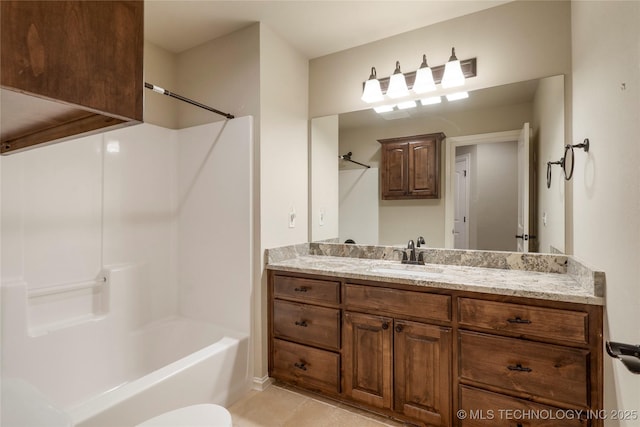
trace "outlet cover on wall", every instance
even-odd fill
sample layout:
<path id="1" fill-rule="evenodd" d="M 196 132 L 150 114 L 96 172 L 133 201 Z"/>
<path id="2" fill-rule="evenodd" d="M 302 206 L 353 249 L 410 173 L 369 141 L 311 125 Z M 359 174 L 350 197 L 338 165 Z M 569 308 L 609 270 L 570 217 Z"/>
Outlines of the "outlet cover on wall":
<path id="1" fill-rule="evenodd" d="M 320 209 L 319 214 L 319 226 L 324 226 L 325 222 L 325 211 L 324 209 Z"/>

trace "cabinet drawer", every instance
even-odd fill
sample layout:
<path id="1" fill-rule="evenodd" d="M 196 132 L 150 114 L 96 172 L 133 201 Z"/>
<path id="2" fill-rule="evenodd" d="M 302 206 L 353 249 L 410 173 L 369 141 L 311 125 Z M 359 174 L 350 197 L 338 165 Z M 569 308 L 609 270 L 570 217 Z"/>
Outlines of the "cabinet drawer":
<path id="1" fill-rule="evenodd" d="M 514 338 L 506 338 L 468 332 L 459 332 L 460 348 L 459 372 L 462 380 L 468 380 L 513 391 L 524 393 L 526 397 L 539 397 L 582 407 L 589 407 L 588 379 L 589 351 L 526 341 Z"/>
<path id="2" fill-rule="evenodd" d="M 307 347 L 302 345 L 274 339 L 273 344 L 273 364 L 272 377 L 314 390 L 335 393 L 340 393 L 340 373 L 339 354 Z"/>
<path id="3" fill-rule="evenodd" d="M 483 328 L 498 332 L 516 333 L 522 336 L 561 340 L 582 344 L 588 343 L 588 314 L 583 312 L 537 307 L 507 303 L 488 301 L 466 298 L 459 298 L 459 325 L 464 326 L 470 326 Z"/>
<path id="4" fill-rule="evenodd" d="M 431 320 L 451 321 L 451 296 L 419 292 L 350 284 L 345 284 L 345 304 L 348 309 L 356 309 L 373 310 L 373 312 L 382 312 Z"/>
<path id="5" fill-rule="evenodd" d="M 340 281 L 328 281 L 316 279 L 301 278 L 276 275 L 274 279 L 274 293 L 275 297 L 285 298 L 311 302 L 335 304 L 339 304 L 340 300 Z"/>
<path id="6" fill-rule="evenodd" d="M 275 300 L 273 304 L 273 328 L 274 336 L 289 339 L 303 343 L 325 347 L 337 350 L 340 348 L 340 310 L 336 309 L 309 305 L 293 302 Z"/>
<path id="7" fill-rule="evenodd" d="M 538 404 L 531 402 L 469 387 L 460 386 L 460 408 L 466 416 L 460 420 L 459 427 L 513 427 L 517 426 L 526 427 L 584 427 L 588 425 L 588 421 L 583 419 L 570 419 L 578 416 L 575 412 L 568 410 L 560 410 L 554 407 Z"/>

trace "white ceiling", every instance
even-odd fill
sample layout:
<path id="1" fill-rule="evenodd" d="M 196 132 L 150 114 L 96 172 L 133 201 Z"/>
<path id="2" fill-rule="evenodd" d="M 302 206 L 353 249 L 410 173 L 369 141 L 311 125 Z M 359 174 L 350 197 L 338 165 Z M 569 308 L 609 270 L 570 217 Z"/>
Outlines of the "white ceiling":
<path id="1" fill-rule="evenodd" d="M 464 1 L 406 0 L 351 1 L 329 0 L 260 1 L 178 0 L 145 0 L 145 38 L 156 45 L 174 53 L 182 52 L 203 43 L 243 28 L 257 22 L 262 22 L 287 41 L 301 53 L 310 59 L 336 52 L 461 16 L 499 5 L 512 0 L 482 0 Z"/>

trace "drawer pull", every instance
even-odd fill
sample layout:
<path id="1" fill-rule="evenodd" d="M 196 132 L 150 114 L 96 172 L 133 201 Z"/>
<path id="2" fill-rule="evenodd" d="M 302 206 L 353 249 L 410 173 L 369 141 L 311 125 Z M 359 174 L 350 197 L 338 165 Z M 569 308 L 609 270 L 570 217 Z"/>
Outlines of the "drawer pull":
<path id="1" fill-rule="evenodd" d="M 516 318 L 511 318 L 507 319 L 508 324 L 509 323 L 516 324 L 529 324 L 533 323 L 529 320 L 520 318 L 521 317 L 514 317 Z"/>
<path id="2" fill-rule="evenodd" d="M 308 288 L 303 286 L 302 287 L 298 287 L 294 288 L 294 291 L 297 292 L 303 292 L 303 293 L 308 291 Z"/>
<path id="3" fill-rule="evenodd" d="M 520 364 L 518 364 L 514 366 L 512 365 L 507 366 L 508 369 L 512 371 L 525 372 L 531 372 L 532 370 L 533 369 L 526 367 L 524 367 Z"/>
<path id="4" fill-rule="evenodd" d="M 295 325 L 298 326 L 302 327 L 306 327 L 308 326 L 307 322 L 303 320 L 304 321 L 295 321 Z"/>
<path id="5" fill-rule="evenodd" d="M 387 330 L 389 328 L 389 324 L 390 323 L 386 322 L 381 325 L 381 326 L 383 330 Z"/>
<path id="6" fill-rule="evenodd" d="M 301 370 L 306 371 L 307 369 L 306 363 L 302 362 L 297 362 L 293 364 L 295 367 Z"/>

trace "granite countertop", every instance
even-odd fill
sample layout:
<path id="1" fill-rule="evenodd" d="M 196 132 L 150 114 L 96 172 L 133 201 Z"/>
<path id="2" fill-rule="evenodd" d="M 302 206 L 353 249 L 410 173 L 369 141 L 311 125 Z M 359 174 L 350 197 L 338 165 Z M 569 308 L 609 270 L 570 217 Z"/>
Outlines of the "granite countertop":
<path id="1" fill-rule="evenodd" d="M 270 260 L 267 265 L 269 270 L 314 274 L 352 279 L 357 279 L 454 290 L 471 291 L 494 294 L 598 305 L 604 305 L 604 298 L 600 295 L 594 283 L 566 272 L 546 272 L 517 269 L 493 268 L 435 263 L 428 263 L 424 265 L 407 265 L 395 260 L 374 259 L 307 254 L 297 254 L 296 256 L 280 259 Z"/>

